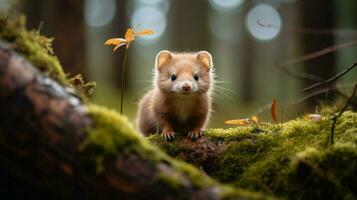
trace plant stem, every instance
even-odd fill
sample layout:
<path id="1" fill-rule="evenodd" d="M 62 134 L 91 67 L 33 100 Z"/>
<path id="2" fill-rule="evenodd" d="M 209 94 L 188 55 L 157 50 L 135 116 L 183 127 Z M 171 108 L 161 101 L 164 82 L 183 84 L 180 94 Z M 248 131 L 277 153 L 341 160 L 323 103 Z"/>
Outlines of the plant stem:
<path id="1" fill-rule="evenodd" d="M 123 114 L 123 107 L 124 97 L 125 83 L 124 76 L 126 61 L 127 54 L 128 48 L 125 48 L 124 56 L 122 65 L 121 76 L 121 95 L 120 110 L 120 114 Z"/>

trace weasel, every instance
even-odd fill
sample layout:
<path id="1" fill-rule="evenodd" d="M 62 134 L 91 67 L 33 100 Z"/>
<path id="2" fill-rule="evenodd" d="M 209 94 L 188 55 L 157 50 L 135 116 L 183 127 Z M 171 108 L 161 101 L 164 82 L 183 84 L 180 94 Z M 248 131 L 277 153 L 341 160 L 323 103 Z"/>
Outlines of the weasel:
<path id="1" fill-rule="evenodd" d="M 206 51 L 201 51 L 197 53 L 173 53 L 164 49 L 158 53 L 156 57 L 154 83 L 154 88 L 151 90 L 140 100 L 139 105 L 137 121 L 137 125 L 140 131 L 146 136 L 157 132 L 157 127 L 163 137 L 167 140 L 172 140 L 176 133 L 185 134 L 190 138 L 194 139 L 202 136 L 203 131 L 209 118 L 211 103 L 211 90 L 213 82 L 213 66 L 211 54 Z"/>

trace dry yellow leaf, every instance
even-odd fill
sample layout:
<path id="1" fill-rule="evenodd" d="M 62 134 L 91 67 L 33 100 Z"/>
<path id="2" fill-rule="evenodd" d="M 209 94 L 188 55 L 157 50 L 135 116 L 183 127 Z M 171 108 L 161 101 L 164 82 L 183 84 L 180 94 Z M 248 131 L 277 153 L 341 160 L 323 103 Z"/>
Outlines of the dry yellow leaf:
<path id="1" fill-rule="evenodd" d="M 114 51 L 121 47 L 121 46 L 126 45 L 126 40 L 121 38 L 111 38 L 113 39 L 109 39 L 103 44 L 108 45 L 113 45 L 116 47 L 112 50 Z"/>
<path id="2" fill-rule="evenodd" d="M 154 31 L 147 29 L 144 30 L 140 32 L 136 33 L 135 34 L 135 30 L 132 28 L 128 28 L 125 34 L 124 38 L 112 38 L 107 40 L 104 44 L 107 45 L 113 45 L 115 46 L 113 50 L 114 51 L 121 47 L 121 46 L 126 45 L 126 48 L 129 48 L 130 44 L 135 40 L 135 36 L 154 34 Z"/>
<path id="3" fill-rule="evenodd" d="M 232 125 L 246 125 L 250 123 L 249 120 L 250 119 L 235 119 L 233 120 L 227 120 L 226 119 L 225 124 Z"/>

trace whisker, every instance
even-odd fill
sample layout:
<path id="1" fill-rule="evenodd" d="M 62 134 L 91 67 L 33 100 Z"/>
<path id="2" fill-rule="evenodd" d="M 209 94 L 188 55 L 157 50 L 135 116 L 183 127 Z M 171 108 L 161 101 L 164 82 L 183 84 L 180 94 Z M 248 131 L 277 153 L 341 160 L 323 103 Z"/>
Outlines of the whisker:
<path id="1" fill-rule="evenodd" d="M 226 97 L 230 100 L 235 103 L 237 103 L 237 101 L 231 96 L 221 91 L 215 90 L 213 90 L 213 95 L 216 96 L 221 96 L 222 95 Z"/>
<path id="2" fill-rule="evenodd" d="M 216 84 L 217 83 L 224 83 L 231 84 L 233 82 L 229 81 L 219 81 L 216 80 L 212 81 Z"/>
<path id="3" fill-rule="evenodd" d="M 139 96 L 143 96 L 145 94 L 150 90 L 151 86 L 146 86 L 144 89 L 130 96 L 130 101 L 136 100 L 134 99 Z"/>
<path id="4" fill-rule="evenodd" d="M 215 84 L 214 89 L 216 87 L 217 88 L 225 91 L 230 92 L 234 94 L 237 94 L 236 91 L 220 86 L 216 85 Z"/>

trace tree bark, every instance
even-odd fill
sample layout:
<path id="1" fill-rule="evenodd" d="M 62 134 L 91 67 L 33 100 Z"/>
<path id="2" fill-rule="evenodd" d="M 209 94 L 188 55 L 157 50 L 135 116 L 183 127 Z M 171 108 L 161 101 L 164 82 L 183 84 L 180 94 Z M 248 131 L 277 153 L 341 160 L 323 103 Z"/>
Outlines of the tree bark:
<path id="1" fill-rule="evenodd" d="M 334 5 L 332 0 L 316 0 L 314 1 L 306 0 L 301 1 L 302 21 L 303 27 L 312 28 L 333 29 L 334 25 Z M 331 77 L 335 74 L 335 53 L 331 53 L 317 59 L 311 60 L 305 63 L 304 69 L 305 73 L 317 76 L 325 80 Z M 308 54 L 330 46 L 334 45 L 334 36 L 330 35 L 320 35 L 318 36 L 314 35 L 304 34 L 302 38 L 303 40 L 303 55 Z M 308 106 L 313 107 L 322 100 L 327 98 L 325 93 L 321 95 L 317 95 L 312 98 L 308 101 Z M 306 87 L 316 82 L 312 81 L 306 81 L 303 86 Z"/>
<path id="2" fill-rule="evenodd" d="M 62 199 L 73 199 L 77 198 L 92 199 L 209 199 L 223 199 L 227 193 L 226 188 L 208 178 L 199 185 L 194 184 L 195 179 L 186 172 L 180 171 L 174 167 L 172 159 L 166 158 L 153 162 L 133 151 L 124 149 L 110 159 L 104 159 L 104 171 L 99 173 L 96 169 L 96 164 L 90 151 L 100 151 L 93 148 L 82 151 L 78 149 L 87 136 L 86 130 L 93 125 L 93 120 L 79 99 L 64 88 L 49 78 L 42 75 L 24 58 L 13 51 L 10 46 L 0 42 L 0 168 L 0 175 L 5 175 L 17 183 L 12 190 L 23 191 L 17 187 L 20 183 L 28 192 L 19 198 L 34 199 L 46 197 Z M 157 174 L 176 175 L 180 178 L 175 179 L 180 184 L 175 187 L 157 178 Z M 235 199 L 239 197 L 250 198 L 246 192 L 242 195 L 233 189 L 229 189 L 229 197 Z M 0 196 L 11 195 L 9 191 L 1 192 Z"/>

